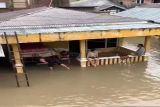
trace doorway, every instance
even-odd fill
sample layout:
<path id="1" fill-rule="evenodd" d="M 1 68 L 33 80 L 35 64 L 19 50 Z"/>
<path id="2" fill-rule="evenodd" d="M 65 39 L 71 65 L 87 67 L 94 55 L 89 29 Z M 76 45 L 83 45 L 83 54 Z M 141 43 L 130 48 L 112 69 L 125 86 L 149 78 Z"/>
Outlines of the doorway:
<path id="1" fill-rule="evenodd" d="M 72 58 L 74 58 L 78 56 L 79 56 L 80 52 L 80 44 L 79 40 L 75 40 L 77 41 L 70 41 L 69 43 L 69 47 L 70 53 Z"/>

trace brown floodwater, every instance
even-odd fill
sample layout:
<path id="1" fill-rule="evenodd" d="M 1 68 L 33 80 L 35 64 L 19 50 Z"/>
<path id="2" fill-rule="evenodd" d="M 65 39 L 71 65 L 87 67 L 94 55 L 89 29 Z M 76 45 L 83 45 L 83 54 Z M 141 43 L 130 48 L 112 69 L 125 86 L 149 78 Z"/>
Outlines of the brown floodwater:
<path id="1" fill-rule="evenodd" d="M 31 86 L 32 87 L 25 87 L 17 88 L 15 83 L 15 79 L 13 74 L 8 68 L 4 67 L 0 67 L 0 107 L 96 107 L 117 106 L 132 106 L 137 105 L 142 106 L 148 106 L 152 105 L 156 106 L 160 106 L 160 46 L 160 40 L 157 38 L 152 38 L 151 49 L 150 54 L 149 61 L 144 63 L 135 63 L 127 65 L 115 65 L 99 66 L 95 68 L 91 67 L 87 68 L 80 68 L 79 65 L 73 64 L 71 66 L 72 70 L 68 71 L 63 68 L 59 67 L 54 68 L 55 71 L 49 72 L 46 65 L 37 66 L 31 65 L 33 66 L 27 66 L 27 69 Z M 125 45 L 131 47 L 138 43 L 142 42 L 143 38 L 133 38 L 125 40 Z"/>

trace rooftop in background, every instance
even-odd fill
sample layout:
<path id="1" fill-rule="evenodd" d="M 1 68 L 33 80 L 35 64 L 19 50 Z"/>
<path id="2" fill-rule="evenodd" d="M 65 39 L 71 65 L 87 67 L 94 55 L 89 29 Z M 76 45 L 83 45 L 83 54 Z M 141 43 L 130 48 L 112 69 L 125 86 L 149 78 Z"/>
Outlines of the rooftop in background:
<path id="1" fill-rule="evenodd" d="M 145 4 L 138 7 L 147 8 L 160 8 L 160 3 L 153 3 L 151 4 L 146 4 L 148 5 Z"/>
<path id="2" fill-rule="evenodd" d="M 0 14 L 0 20 L 5 22 L 1 22 L 0 25 L 1 26 L 22 26 L 38 26 L 57 25 L 67 26 L 72 25 L 76 25 L 78 26 L 83 24 L 87 25 L 88 24 L 109 24 L 128 23 L 132 23 L 143 22 L 145 21 L 133 18 L 124 18 L 117 16 L 103 15 L 91 13 L 86 12 L 82 12 L 71 10 L 64 9 L 58 8 L 46 7 L 42 7 L 44 8 L 39 8 L 29 9 L 17 11 L 5 13 Z"/>
<path id="3" fill-rule="evenodd" d="M 147 28 L 160 27 L 160 25 L 147 23 L 146 21 L 137 19 L 135 18 L 129 18 L 118 16 L 113 16 L 101 14 L 98 14 L 83 12 L 76 11 L 50 7 L 50 8 L 45 7 L 43 8 L 39 8 L 24 10 L 19 11 L 11 12 L 0 14 L 0 21 L 1 19 L 0 26 L 0 34 L 3 34 L 3 32 L 6 32 L 10 34 L 15 32 L 15 31 L 20 34 L 24 34 L 33 33 L 31 34 L 40 33 L 45 33 L 64 32 L 68 32 L 87 31 L 94 31 L 107 30 L 132 29 Z"/>
<path id="4" fill-rule="evenodd" d="M 40 7 L 40 8 L 26 9 L 14 11 L 4 13 L 0 13 L 0 22 L 6 21 L 10 21 L 8 20 L 12 19 L 22 16 L 29 15 L 31 13 L 37 12 L 42 10 L 47 8 L 45 7 Z"/>
<path id="5" fill-rule="evenodd" d="M 81 0 L 79 1 L 71 2 L 70 6 L 73 7 L 97 7 L 105 5 L 118 5 L 114 3 L 109 0 Z"/>
<path id="6" fill-rule="evenodd" d="M 124 10 L 126 10 L 126 8 L 120 5 L 119 5 L 112 3 L 110 4 L 108 4 L 100 6 L 95 8 L 97 10 L 95 11 L 100 11 L 106 9 L 114 7 L 117 8 Z"/>
<path id="7" fill-rule="evenodd" d="M 153 4 L 149 5 L 144 5 L 137 7 L 124 11 L 117 14 L 115 15 L 125 17 L 136 18 L 144 20 L 151 21 L 156 23 L 160 23 L 160 4 Z"/>

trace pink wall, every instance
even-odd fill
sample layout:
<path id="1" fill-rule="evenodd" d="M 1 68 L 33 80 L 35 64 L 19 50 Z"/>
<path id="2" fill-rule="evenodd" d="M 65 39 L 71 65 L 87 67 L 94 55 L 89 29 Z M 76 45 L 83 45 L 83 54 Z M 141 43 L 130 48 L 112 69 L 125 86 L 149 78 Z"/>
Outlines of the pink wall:
<path id="1" fill-rule="evenodd" d="M 131 7 L 135 5 L 136 5 L 137 1 L 138 0 L 123 0 L 123 5 L 125 5 L 127 7 Z M 145 5 L 146 4 L 149 4 L 154 2 L 154 0 L 144 0 Z"/>

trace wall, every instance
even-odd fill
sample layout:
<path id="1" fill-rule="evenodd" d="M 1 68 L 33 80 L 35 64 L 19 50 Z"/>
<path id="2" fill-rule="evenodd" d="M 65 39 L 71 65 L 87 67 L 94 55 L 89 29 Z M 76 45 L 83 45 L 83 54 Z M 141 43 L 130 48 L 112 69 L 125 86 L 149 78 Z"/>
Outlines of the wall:
<path id="1" fill-rule="evenodd" d="M 137 4 L 137 0 L 124 0 L 122 1 L 124 6 L 129 7 L 127 8 L 135 6 Z M 144 0 L 144 3 L 147 4 L 153 3 L 154 0 Z"/>
<path id="2" fill-rule="evenodd" d="M 63 41 L 65 42 L 52 42 L 44 43 L 45 46 L 49 48 L 63 48 L 68 49 L 69 47 L 69 42 L 67 41 Z"/>
<path id="3" fill-rule="evenodd" d="M 58 7 L 68 7 L 69 5 L 69 0 L 53 0 L 53 6 Z"/>

